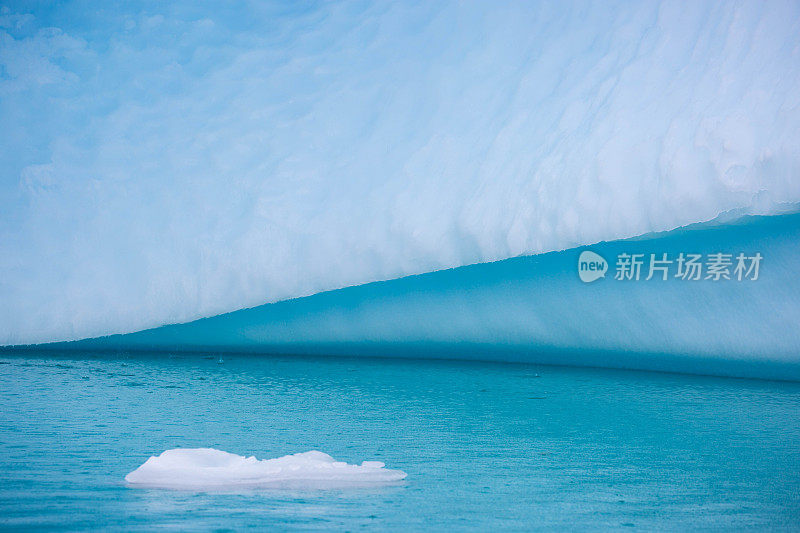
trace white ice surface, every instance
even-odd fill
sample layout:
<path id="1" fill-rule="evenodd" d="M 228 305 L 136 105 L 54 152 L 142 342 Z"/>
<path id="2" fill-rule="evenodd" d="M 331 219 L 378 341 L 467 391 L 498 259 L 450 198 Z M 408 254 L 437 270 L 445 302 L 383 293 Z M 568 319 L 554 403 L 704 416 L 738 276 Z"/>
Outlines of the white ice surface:
<path id="1" fill-rule="evenodd" d="M 151 458 L 124 478 L 129 484 L 151 487 L 200 489 L 205 488 L 276 487 L 329 488 L 381 484 L 399 481 L 407 477 L 405 472 L 384 468 L 384 462 L 366 461 L 358 465 L 337 461 L 327 454 L 317 451 L 304 452 L 272 459 L 259 460 L 252 456 L 246 457 L 211 448 L 171 449 Z"/>
<path id="2" fill-rule="evenodd" d="M 673 228 L 740 207 L 769 214 L 776 203 L 800 201 L 800 5 L 797 1 L 612 2 L 349 2 L 288 4 L 284 2 L 231 3 L 208 10 L 195 2 L 127 3 L 102 9 L 71 2 L 31 4 L 3 3 L 0 19 L 0 344 L 73 339 L 179 322 L 338 287 Z"/>

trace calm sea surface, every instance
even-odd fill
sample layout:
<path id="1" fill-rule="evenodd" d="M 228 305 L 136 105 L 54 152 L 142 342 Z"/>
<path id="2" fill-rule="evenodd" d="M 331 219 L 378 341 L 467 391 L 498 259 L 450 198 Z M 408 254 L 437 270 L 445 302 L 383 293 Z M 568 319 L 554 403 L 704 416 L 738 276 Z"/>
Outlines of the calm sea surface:
<path id="1" fill-rule="evenodd" d="M 212 354 L 178 355 L 58 354 L 54 353 L 0 354 L 0 528 L 139 529 L 241 529 L 247 527 L 354 530 L 367 529 L 446 530 L 615 529 L 626 526 L 650 529 L 742 529 L 796 530 L 800 528 L 800 384 L 636 372 L 471 362 L 226 355 Z M 313 491 L 275 490 L 200 492 L 130 488 L 122 478 L 151 456 L 175 447 L 210 447 L 263 459 L 315 449 L 351 463 L 377 459 L 409 474 L 402 484 L 381 488 Z"/>

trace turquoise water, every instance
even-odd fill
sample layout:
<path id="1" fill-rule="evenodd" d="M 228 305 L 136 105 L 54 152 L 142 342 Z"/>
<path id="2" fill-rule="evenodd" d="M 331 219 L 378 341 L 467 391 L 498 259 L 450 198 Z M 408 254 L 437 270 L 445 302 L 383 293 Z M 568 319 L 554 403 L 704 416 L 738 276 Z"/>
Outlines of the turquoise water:
<path id="1" fill-rule="evenodd" d="M 158 527 L 238 529 L 251 526 L 347 529 L 529 529 L 638 527 L 680 530 L 688 528 L 800 529 L 800 384 L 683 375 L 477 362 L 227 355 L 203 354 L 114 356 L 104 354 L 31 352 L 0 354 L 0 526 L 7 528 L 40 527 L 143 529 Z M 126 487 L 122 478 L 149 456 L 170 448 L 201 446 L 268 458 L 316 448 L 346 462 L 380 460 L 409 474 L 402 484 L 382 488 L 316 491 L 261 490 L 213 492 L 155 490 Z"/>

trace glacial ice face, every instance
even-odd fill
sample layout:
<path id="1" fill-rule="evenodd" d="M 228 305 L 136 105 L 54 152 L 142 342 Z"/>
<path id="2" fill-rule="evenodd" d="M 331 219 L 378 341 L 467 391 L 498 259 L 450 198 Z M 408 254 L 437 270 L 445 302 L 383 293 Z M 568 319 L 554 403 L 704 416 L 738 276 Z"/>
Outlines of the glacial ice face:
<path id="1" fill-rule="evenodd" d="M 352 287 L 265 305 L 188 323 L 160 327 L 135 333 L 47 345 L 46 349 L 117 353 L 135 350 L 256 353 L 475 359 L 642 369 L 800 381 L 800 212 L 788 215 L 717 220 L 667 232 L 533 256 L 515 258 Z M 608 263 L 605 276 L 585 283 L 579 274 L 578 263 L 587 250 Z M 617 279 L 621 254 L 638 255 L 642 265 L 637 279 Z M 679 254 L 701 255 L 699 276 L 678 277 Z M 736 275 L 736 255 L 762 256 L 758 273 Z M 718 281 L 708 269 L 708 259 L 717 253 L 729 254 L 730 263 Z M 662 260 L 667 254 L 666 280 L 660 270 L 648 281 L 651 255 Z"/>
<path id="2" fill-rule="evenodd" d="M 164 450 L 160 455 L 150 457 L 144 464 L 125 476 L 125 481 L 134 486 L 193 489 L 255 487 L 327 488 L 383 484 L 402 480 L 408 475 L 402 471 L 386 469 L 384 463 L 376 461 L 364 461 L 360 466 L 337 461 L 327 454 L 317 451 L 310 451 L 267 460 L 259 460 L 252 456 L 246 457 L 211 448 L 183 449 Z"/>
<path id="3" fill-rule="evenodd" d="M 73 2 L 33 8 L 12 2 L 0 10 L 0 330 L 0 343 L 28 343 L 133 331 L 359 283 L 631 236 L 707 219 L 734 207 L 769 213 L 776 203 L 800 201 L 800 5 L 796 2 L 575 2 L 370 3 L 340 2 L 300 8 L 277 2 L 204 10 L 193 2 L 125 4 L 90 11 Z"/>

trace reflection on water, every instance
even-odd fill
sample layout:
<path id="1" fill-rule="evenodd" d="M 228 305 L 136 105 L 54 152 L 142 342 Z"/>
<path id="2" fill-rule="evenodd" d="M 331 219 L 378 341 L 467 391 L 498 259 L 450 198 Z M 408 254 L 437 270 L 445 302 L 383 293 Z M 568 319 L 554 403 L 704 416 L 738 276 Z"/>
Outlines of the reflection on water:
<path id="1" fill-rule="evenodd" d="M 55 356 L 28 352 L 17 356 L 3 354 L 0 372 L 0 526 L 134 527 L 161 526 L 192 528 L 299 525 L 303 528 L 450 528 L 621 527 L 740 527 L 800 528 L 800 384 L 617 371 L 441 361 L 240 356 L 212 354 L 124 356 L 95 354 Z M 213 447 L 240 454 L 271 458 L 316 448 L 349 463 L 375 459 L 409 474 L 400 486 L 367 489 L 312 491 L 263 490 L 207 492 L 130 489 L 122 478 L 150 456 L 175 447 Z"/>

